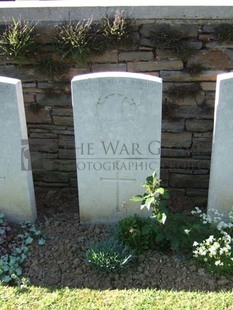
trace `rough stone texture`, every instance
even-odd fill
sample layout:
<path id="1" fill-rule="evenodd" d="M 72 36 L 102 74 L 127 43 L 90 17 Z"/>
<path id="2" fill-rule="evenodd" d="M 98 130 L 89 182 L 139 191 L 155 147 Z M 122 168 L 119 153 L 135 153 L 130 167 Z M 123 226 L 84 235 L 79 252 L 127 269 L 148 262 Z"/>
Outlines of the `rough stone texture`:
<path id="1" fill-rule="evenodd" d="M 196 188 L 208 188 L 209 182 L 209 176 L 207 175 L 201 175 L 183 174 L 171 174 L 170 180 L 170 184 L 172 187 L 185 188 L 189 187 Z"/>
<path id="2" fill-rule="evenodd" d="M 212 143 L 212 138 L 207 137 L 205 138 L 195 138 L 194 136 L 193 140 L 192 149 L 193 156 L 194 156 L 211 155 Z"/>
<path id="3" fill-rule="evenodd" d="M 90 59 L 91 62 L 94 63 L 107 63 L 105 62 L 112 63 L 117 63 L 118 61 L 118 50 L 112 50 L 105 53 L 101 55 L 92 55 Z"/>
<path id="4" fill-rule="evenodd" d="M 137 52 L 123 52 L 119 53 L 119 61 L 126 61 L 124 62 L 131 61 L 150 61 L 154 59 L 154 55 L 153 55 L 152 51 L 141 51 Z"/>
<path id="5" fill-rule="evenodd" d="M 30 149 L 32 151 L 38 151 L 51 153 L 59 151 L 58 150 L 58 139 L 37 139 L 31 138 L 29 139 Z"/>
<path id="6" fill-rule="evenodd" d="M 208 50 L 199 52 L 198 54 L 194 56 L 188 61 L 187 66 L 188 66 L 195 63 L 201 64 L 207 69 L 220 69 L 218 70 L 227 69 L 231 69 L 233 66 L 233 54 L 231 55 L 227 55 L 224 51 L 215 49 L 217 50 Z"/>
<path id="7" fill-rule="evenodd" d="M 92 67 L 92 72 L 98 72 L 115 71 L 127 71 L 126 68 L 126 64 L 121 63 L 113 64 L 109 63 L 109 64 L 104 63 L 106 64 L 93 64 Z"/>
<path id="8" fill-rule="evenodd" d="M 133 72 L 143 72 L 147 71 L 164 70 L 182 70 L 183 68 L 183 62 L 179 60 L 170 61 L 166 60 L 162 60 L 160 61 L 152 61 L 144 62 L 146 61 L 140 62 L 131 62 L 127 63 L 127 65 L 128 71 Z"/>
<path id="9" fill-rule="evenodd" d="M 182 132 L 184 129 L 184 120 L 173 121 L 169 121 L 165 119 L 164 121 L 163 119 L 162 126 L 162 130 L 165 132 Z"/>
<path id="10" fill-rule="evenodd" d="M 53 116 L 53 124 L 58 125 L 69 126 L 73 126 L 73 117 L 71 116 Z"/>
<path id="11" fill-rule="evenodd" d="M 180 133 L 171 133 L 163 132 L 162 135 L 162 147 L 179 148 L 187 148 L 191 146 L 191 140 L 192 136 L 191 133 L 186 132 Z"/>
<path id="12" fill-rule="evenodd" d="M 215 71 L 204 71 L 200 74 L 198 75 L 194 75 L 194 76 L 187 73 L 185 73 L 181 71 L 161 71 L 161 78 L 165 81 L 170 81 L 179 82 L 183 81 L 184 82 L 203 81 L 216 81 L 216 78 L 218 74 L 224 73 L 224 71 L 221 71 L 217 70 Z"/>
<path id="13" fill-rule="evenodd" d="M 213 121 L 211 120 L 200 120 L 195 119 L 191 120 L 186 120 L 186 127 L 187 131 L 201 132 L 212 131 L 213 127 Z"/>
<path id="14" fill-rule="evenodd" d="M 49 124 L 53 121 L 52 120 L 50 113 L 50 110 L 47 110 L 43 108 L 38 110 L 39 111 L 33 112 L 32 107 L 29 107 L 25 109 L 26 117 L 27 122 L 32 123 L 44 124 L 43 123 Z"/>

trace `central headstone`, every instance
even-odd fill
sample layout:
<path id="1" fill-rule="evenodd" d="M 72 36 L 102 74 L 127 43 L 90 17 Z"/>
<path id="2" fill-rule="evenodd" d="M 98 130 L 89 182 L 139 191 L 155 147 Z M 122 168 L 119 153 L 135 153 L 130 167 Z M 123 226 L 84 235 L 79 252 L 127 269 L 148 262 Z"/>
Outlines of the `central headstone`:
<path id="1" fill-rule="evenodd" d="M 228 213 L 233 210 L 233 191 L 232 187 L 233 181 L 233 73 L 228 73 L 224 74 L 217 75 L 217 77 L 215 104 L 215 115 L 214 126 L 213 141 L 211 163 L 208 203 L 208 213 L 212 209 L 214 209 L 225 215 L 226 219 Z"/>
<path id="2" fill-rule="evenodd" d="M 30 168 L 30 154 L 29 150 L 26 124 L 24 106 L 21 81 L 16 79 L 0 77 L 0 124 L 1 128 L 0 137 L 0 143 L 1 147 L 0 156 L 0 212 L 3 212 L 10 221 L 16 222 L 29 221 L 34 222 L 36 218 L 36 212 L 34 190 L 32 176 L 32 172 Z"/>
<path id="3" fill-rule="evenodd" d="M 80 215 L 81 222 L 97 223 L 104 222 L 113 222 L 132 214 L 141 212 L 139 206 L 130 201 L 130 197 L 143 192 L 141 185 L 152 172 L 156 170 L 159 178 L 160 163 L 161 119 L 162 93 L 162 79 L 142 74 L 115 72 L 107 73 L 89 74 L 75 77 L 72 81 L 72 98 L 74 117 L 76 152 Z M 150 213 L 144 211 L 145 215 Z"/>

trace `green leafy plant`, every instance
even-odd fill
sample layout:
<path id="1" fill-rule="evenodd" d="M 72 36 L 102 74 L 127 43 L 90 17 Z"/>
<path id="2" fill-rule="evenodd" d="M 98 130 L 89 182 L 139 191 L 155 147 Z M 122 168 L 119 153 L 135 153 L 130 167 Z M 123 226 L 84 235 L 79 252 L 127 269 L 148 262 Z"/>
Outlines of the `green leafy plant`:
<path id="1" fill-rule="evenodd" d="M 11 225 L 6 221 L 3 213 L 0 213 L 0 281 L 4 283 L 17 283 L 19 286 L 21 282 L 22 268 L 22 264 L 27 257 L 29 250 L 29 245 L 34 241 L 32 240 L 37 239 L 39 245 L 45 244 L 45 239 L 41 231 L 36 228 L 35 226 L 28 222 L 22 224 L 17 226 Z"/>
<path id="2" fill-rule="evenodd" d="M 168 211 L 167 208 L 167 201 L 169 197 L 168 194 L 167 190 L 160 186 L 160 180 L 156 178 L 156 172 L 154 171 L 151 176 L 146 177 L 146 182 L 142 184 L 142 187 L 146 190 L 144 194 L 142 195 L 138 195 L 134 196 L 131 200 L 137 202 L 141 202 L 141 209 L 142 209 L 146 208 L 152 212 L 152 217 L 155 217 L 160 223 L 164 224 L 166 220 L 166 215 Z"/>
<path id="3" fill-rule="evenodd" d="M 21 61 L 30 56 L 30 57 L 37 52 L 38 46 L 37 39 L 37 35 L 35 31 L 35 25 L 33 25 L 28 22 L 22 22 L 21 20 L 17 20 L 13 19 L 11 23 L 7 25 L 5 31 L 0 37 L 0 50 L 4 55 L 13 57 L 17 60 Z"/>
<path id="4" fill-rule="evenodd" d="M 92 50 L 93 51 L 97 51 L 98 49 L 96 45 L 99 45 L 96 43 L 100 41 L 97 40 L 99 30 L 97 26 L 93 24 L 91 19 L 86 20 L 76 23 L 68 22 L 62 25 L 57 27 L 56 44 L 59 51 L 62 59 L 71 59 L 82 63 L 86 62 Z M 102 50 L 102 45 L 100 45 L 98 50 Z"/>
<path id="5" fill-rule="evenodd" d="M 138 253 L 143 253 L 148 250 L 156 249 L 156 237 L 158 233 L 159 227 L 158 228 L 159 223 L 155 219 L 142 217 L 135 215 L 130 217 L 123 219 L 118 223 L 118 232 L 119 238 L 123 243 L 127 245 Z"/>
<path id="6" fill-rule="evenodd" d="M 113 46 L 117 44 L 128 45 L 128 46 L 133 44 L 132 33 L 132 25 L 131 20 L 127 18 L 123 11 L 116 11 L 116 13 L 114 17 L 113 18 L 107 17 L 103 19 L 103 31 L 102 29 L 104 36 L 108 39 L 107 44 L 111 46 Z"/>
<path id="7" fill-rule="evenodd" d="M 92 267 L 97 270 L 108 272 L 112 272 L 122 270 L 120 269 L 125 268 L 132 259 L 134 255 L 132 251 L 129 250 L 129 248 L 121 243 L 113 236 L 99 241 L 100 242 L 93 243 L 93 242 L 89 244 L 89 247 L 86 252 L 85 259 L 86 263 Z"/>

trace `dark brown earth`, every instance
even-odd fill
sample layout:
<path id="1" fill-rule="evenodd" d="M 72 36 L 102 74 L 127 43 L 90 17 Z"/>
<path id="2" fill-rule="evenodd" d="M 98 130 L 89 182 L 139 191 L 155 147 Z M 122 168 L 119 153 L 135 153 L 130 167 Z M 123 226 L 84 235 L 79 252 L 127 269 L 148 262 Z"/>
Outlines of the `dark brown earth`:
<path id="1" fill-rule="evenodd" d="M 37 226 L 39 226 L 48 239 L 44 246 L 40 246 L 36 244 L 32 245 L 28 260 L 25 264 L 24 269 L 25 275 L 29 277 L 31 284 L 46 287 L 62 287 L 85 288 L 100 289 L 149 288 L 157 289 L 195 291 L 208 291 L 233 290 L 233 277 L 215 277 L 208 274 L 204 269 L 196 267 L 194 261 L 186 260 L 183 256 L 167 255 L 155 252 L 150 252 L 145 255 L 137 257 L 130 267 L 118 273 L 114 273 L 109 275 L 99 271 L 96 271 L 87 266 L 84 260 L 85 251 L 89 241 L 101 240 L 107 232 L 109 227 L 105 225 L 81 225 L 79 222 L 78 205 L 77 196 L 65 193 L 50 192 L 46 194 L 39 194 L 37 197 L 38 215 Z"/>

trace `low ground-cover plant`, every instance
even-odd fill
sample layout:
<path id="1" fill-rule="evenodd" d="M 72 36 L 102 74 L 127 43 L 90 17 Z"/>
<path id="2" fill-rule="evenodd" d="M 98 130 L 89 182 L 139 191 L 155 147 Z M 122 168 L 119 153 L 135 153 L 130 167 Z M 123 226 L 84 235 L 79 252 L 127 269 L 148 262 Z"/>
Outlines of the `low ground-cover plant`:
<path id="1" fill-rule="evenodd" d="M 35 31 L 35 25 L 33 25 L 28 22 L 22 22 L 20 19 L 16 21 L 13 17 L 11 24 L 10 22 L 6 27 L 6 29 L 0 37 L 0 52 L 7 56 L 13 57 L 16 60 L 21 61 L 28 57 L 30 57 L 36 52 L 38 47 L 37 38 L 38 35 Z"/>
<path id="2" fill-rule="evenodd" d="M 6 220 L 3 213 L 0 213 L 0 282 L 13 284 L 15 283 L 19 285 L 21 281 L 22 271 L 22 263 L 26 260 L 29 250 L 29 246 L 35 238 L 40 246 L 45 243 L 45 239 L 41 231 L 32 224 L 28 222 L 26 222 L 20 225 L 10 225 Z"/>
<path id="3" fill-rule="evenodd" d="M 118 225 L 118 230 L 119 238 L 123 243 L 127 245 L 133 249 L 139 254 L 151 249 L 156 249 L 156 245 L 155 241 L 158 233 L 158 226 L 155 222 L 155 219 L 142 217 L 135 215 L 121 220 Z"/>
<path id="4" fill-rule="evenodd" d="M 68 58 L 77 61 L 81 62 L 85 62 L 87 58 L 90 54 L 90 45 L 92 44 L 93 38 L 95 34 L 93 31 L 92 20 L 86 20 L 88 21 L 77 22 L 79 23 L 68 22 L 62 25 L 57 27 L 56 44 L 57 47 L 62 59 Z"/>
<path id="5" fill-rule="evenodd" d="M 229 212 L 228 219 L 224 220 L 224 215 L 220 213 L 216 210 L 212 210 L 212 214 L 207 215 L 200 210 L 201 209 L 196 208 L 192 213 L 199 218 L 202 223 L 209 231 L 208 237 L 203 236 L 203 240 L 198 242 L 199 241 L 193 241 L 193 256 L 199 265 L 203 266 L 210 272 L 215 274 L 224 275 L 233 275 L 233 212 Z"/>
<path id="6" fill-rule="evenodd" d="M 106 37 L 107 41 L 106 42 L 110 48 L 111 47 L 115 46 L 118 44 L 129 46 L 135 43 L 132 37 L 132 25 L 131 21 L 124 13 L 124 11 L 116 11 L 115 16 L 111 18 L 112 17 L 107 17 L 103 19 L 102 26 L 102 30 L 104 37 Z"/>
<path id="7" fill-rule="evenodd" d="M 131 260 L 132 260 L 134 256 L 134 252 L 128 248 L 129 247 L 120 242 L 113 236 L 106 238 L 94 243 L 95 242 L 90 243 L 85 255 L 85 260 L 88 265 L 97 270 L 108 272 L 118 271 L 126 267 Z"/>
<path id="8" fill-rule="evenodd" d="M 168 195 L 164 189 L 160 185 L 160 180 L 156 179 L 156 172 L 148 177 L 143 185 L 146 190 L 145 194 L 134 196 L 132 200 L 141 202 L 141 208 L 147 208 L 152 211 L 152 218 L 144 218 L 137 215 L 121 220 L 118 225 L 119 237 L 122 242 L 134 249 L 138 254 L 150 250 L 169 251 L 186 254 L 189 258 L 194 257 L 198 265 L 206 268 L 209 272 L 220 275 L 233 275 L 233 212 L 228 213 L 228 219 L 224 222 L 225 216 L 214 210 L 208 215 L 196 207 L 189 216 L 181 213 L 172 213 L 166 206 L 166 202 Z"/>

